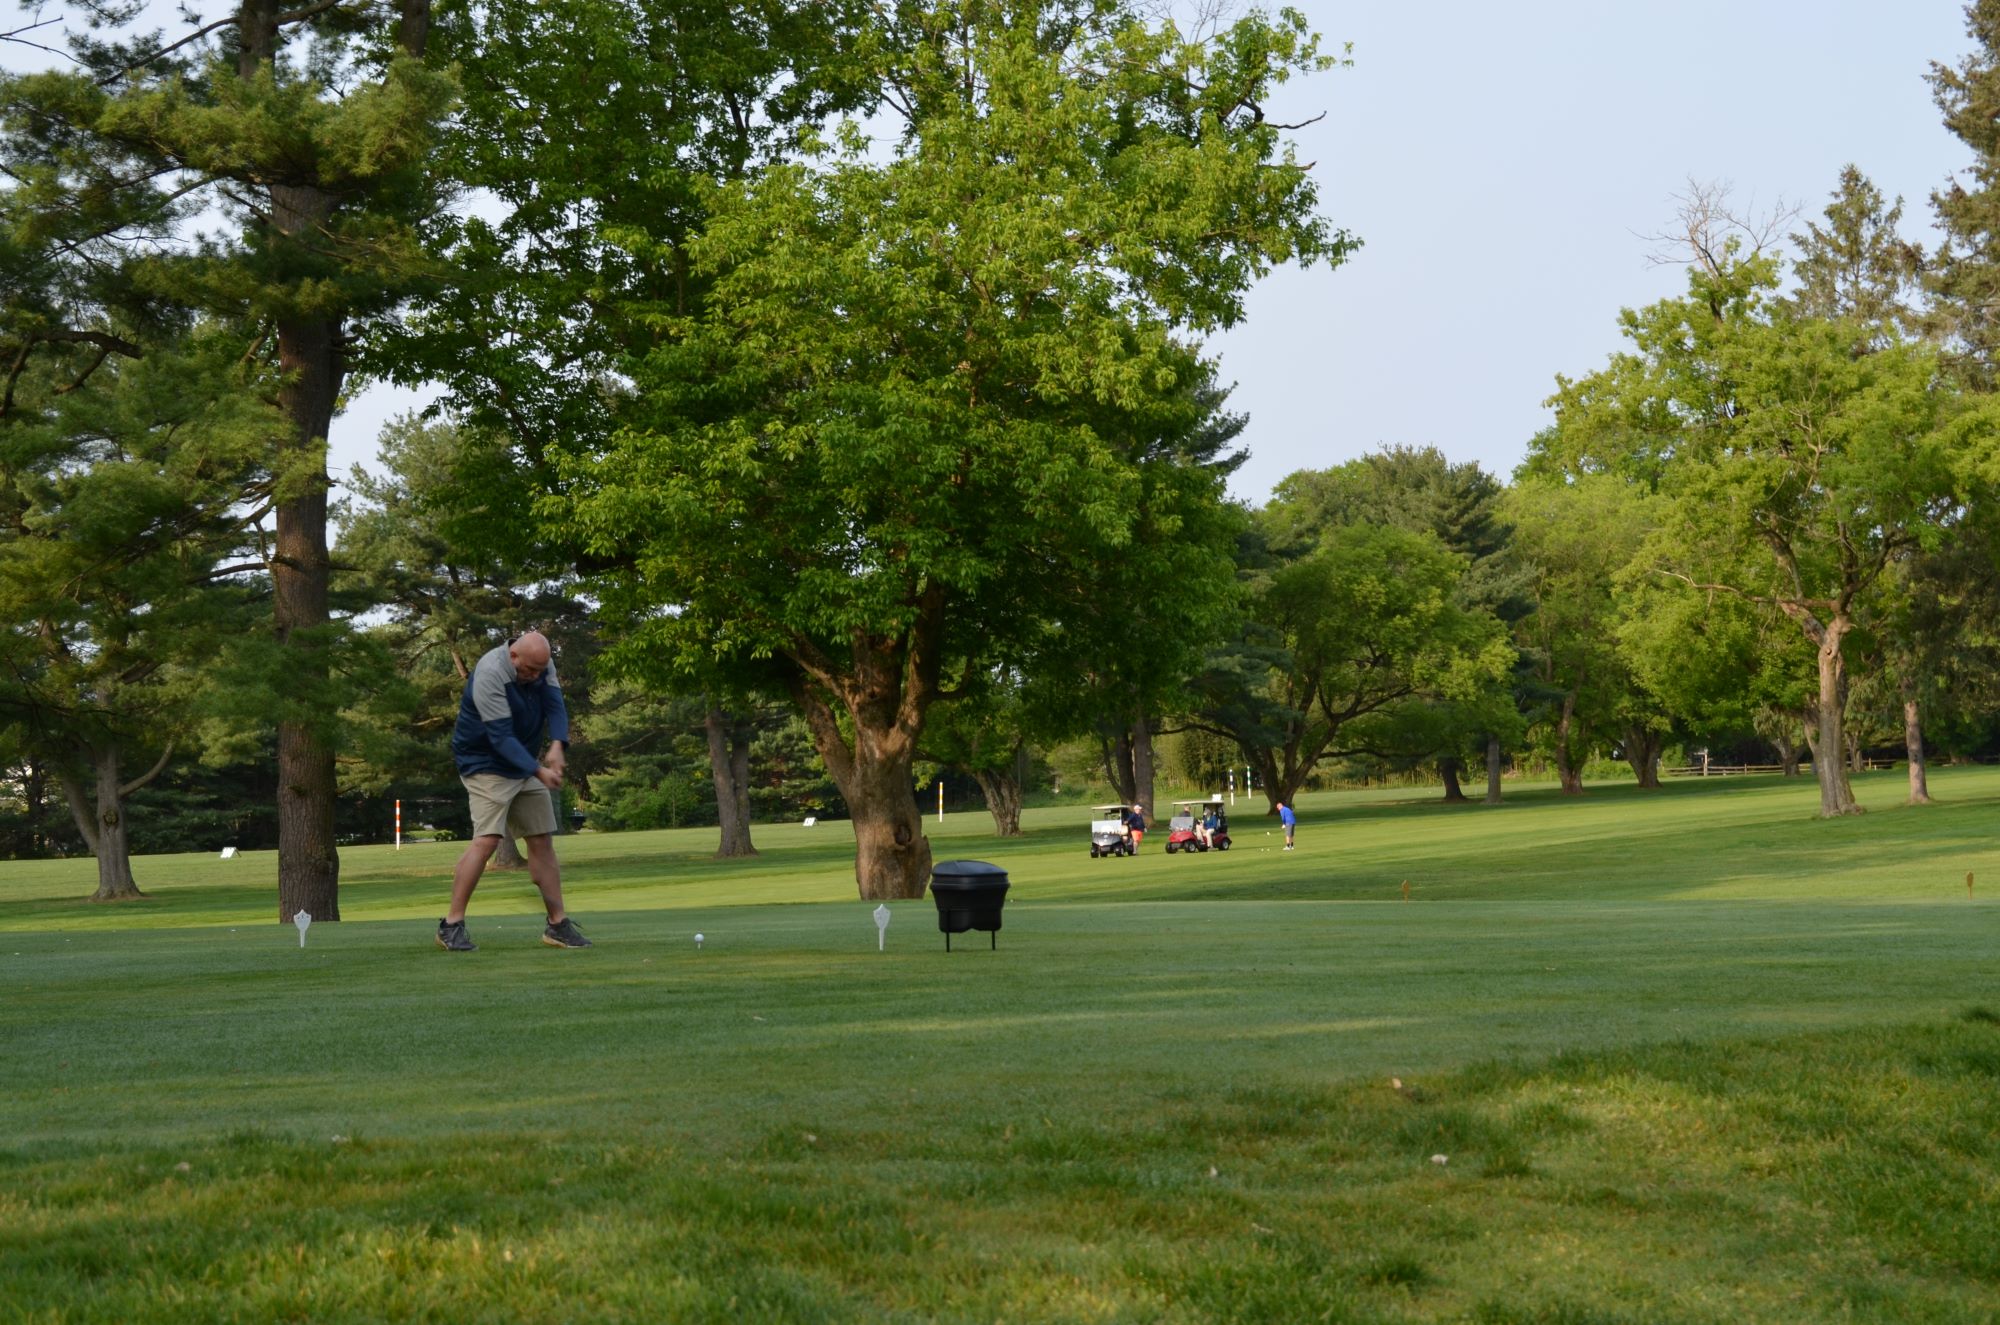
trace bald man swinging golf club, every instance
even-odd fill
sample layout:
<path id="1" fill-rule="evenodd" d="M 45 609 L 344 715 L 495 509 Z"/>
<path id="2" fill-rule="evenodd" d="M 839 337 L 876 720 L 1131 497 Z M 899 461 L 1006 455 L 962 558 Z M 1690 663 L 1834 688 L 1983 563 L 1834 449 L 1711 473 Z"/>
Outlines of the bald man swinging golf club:
<path id="1" fill-rule="evenodd" d="M 465 685 L 451 749 L 470 801 L 473 838 L 456 867 L 448 913 L 439 921 L 436 942 L 448 951 L 475 951 L 464 921 L 466 908 L 486 865 L 506 834 L 524 838 L 530 876 L 543 900 L 548 918 L 541 942 L 560 948 L 592 947 L 566 913 L 551 835 L 557 829 L 553 794 L 563 785 L 569 729 L 567 713 L 546 637 L 531 630 L 509 644 L 493 648 L 479 659 Z M 539 761 L 529 752 L 546 732 L 549 745 Z"/>

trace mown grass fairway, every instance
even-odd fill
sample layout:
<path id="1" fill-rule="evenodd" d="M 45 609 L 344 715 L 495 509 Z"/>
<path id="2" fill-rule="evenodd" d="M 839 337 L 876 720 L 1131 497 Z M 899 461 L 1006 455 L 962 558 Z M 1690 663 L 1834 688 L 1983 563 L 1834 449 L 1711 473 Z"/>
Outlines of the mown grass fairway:
<path id="1" fill-rule="evenodd" d="M 956 815 L 937 831 L 936 854 L 1001 862 L 1015 880 L 997 953 L 972 935 L 947 957 L 928 902 L 896 904 L 885 954 L 854 891 L 845 825 L 758 828 L 758 861 L 710 862 L 713 830 L 565 839 L 567 890 L 595 950 L 545 950 L 526 879 L 490 874 L 469 917 L 479 953 L 451 956 L 430 946 L 455 846 L 345 851 L 342 925 L 278 926 L 270 859 L 152 858 L 136 863 L 146 903 L 90 908 L 90 861 L 0 864 L 0 1321 L 1818 1321 L 1990 1321 L 2000 1310 L 2000 769 L 1938 773 L 1939 807 L 1902 810 L 1900 774 L 1862 780 L 1868 817 L 1821 825 L 1811 783 L 1767 779 L 1597 791 L 1578 803 L 1535 789 L 1494 810 L 1371 794 L 1306 798 L 1295 854 L 1246 812 L 1228 856 L 1089 860 L 1082 811 L 1031 811 L 1027 839 L 998 843 L 984 815 Z"/>

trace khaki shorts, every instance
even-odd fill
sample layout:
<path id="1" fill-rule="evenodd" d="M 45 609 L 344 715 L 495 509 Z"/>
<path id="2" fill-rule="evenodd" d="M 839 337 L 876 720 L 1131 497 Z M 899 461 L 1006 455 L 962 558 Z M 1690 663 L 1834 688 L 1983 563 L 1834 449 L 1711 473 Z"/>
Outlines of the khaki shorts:
<path id="1" fill-rule="evenodd" d="M 557 824 L 552 800 L 547 788 L 536 778 L 519 779 L 496 774 L 461 775 L 461 780 L 468 792 L 474 836 L 497 836 L 531 837 L 554 834 Z"/>

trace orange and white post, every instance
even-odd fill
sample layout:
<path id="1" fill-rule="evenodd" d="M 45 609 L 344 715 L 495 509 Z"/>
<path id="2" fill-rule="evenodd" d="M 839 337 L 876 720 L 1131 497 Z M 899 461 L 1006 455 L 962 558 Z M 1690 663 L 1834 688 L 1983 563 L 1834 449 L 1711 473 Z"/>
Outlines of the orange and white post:
<path id="1" fill-rule="evenodd" d="M 396 799 L 395 804 L 394 822 L 395 844 L 395 849 L 400 851 L 401 837 L 401 808 L 400 799 Z"/>

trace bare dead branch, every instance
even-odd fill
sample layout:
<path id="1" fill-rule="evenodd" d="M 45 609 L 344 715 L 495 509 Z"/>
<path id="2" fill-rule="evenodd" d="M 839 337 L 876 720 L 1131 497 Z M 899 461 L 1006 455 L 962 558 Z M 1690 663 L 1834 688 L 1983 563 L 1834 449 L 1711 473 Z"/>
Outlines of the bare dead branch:
<path id="1" fill-rule="evenodd" d="M 1787 203 L 1781 195 L 1768 211 L 1757 212 L 1754 197 L 1747 208 L 1739 209 L 1731 201 L 1733 186 L 1729 181 L 1702 181 L 1689 177 L 1685 192 L 1673 193 L 1674 223 L 1669 229 L 1648 234 L 1635 232 L 1636 236 L 1658 247 L 1645 256 L 1649 266 L 1697 265 L 1711 275 L 1719 275 L 1732 240 L 1754 254 L 1777 250 L 1802 208 L 1798 203 Z"/>
<path id="2" fill-rule="evenodd" d="M 27 39 L 21 34 L 59 23 L 60 19 L 52 18 L 40 20 L 0 33 L 0 42 L 12 43 L 38 50 L 67 59 L 74 63 L 80 63 L 71 53 Z"/>

